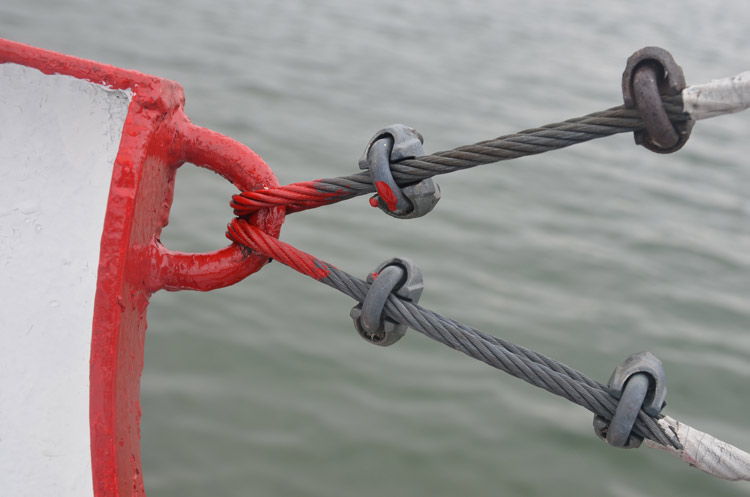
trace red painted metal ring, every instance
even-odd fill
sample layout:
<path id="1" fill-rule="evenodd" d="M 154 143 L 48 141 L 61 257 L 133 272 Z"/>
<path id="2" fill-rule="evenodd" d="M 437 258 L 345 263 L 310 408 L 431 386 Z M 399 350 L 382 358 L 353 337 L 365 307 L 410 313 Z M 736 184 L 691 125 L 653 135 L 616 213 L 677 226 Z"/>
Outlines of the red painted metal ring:
<path id="1" fill-rule="evenodd" d="M 259 253 L 252 253 L 237 243 L 216 251 L 207 253 L 187 253 L 171 251 L 155 240 L 152 250 L 154 268 L 150 291 L 154 292 L 160 289 L 173 290 L 185 289 L 207 291 L 234 284 L 257 271 L 269 261 L 268 257 Z M 182 114 L 176 120 L 176 134 L 177 146 L 181 147 L 181 162 L 189 162 L 217 173 L 231 182 L 241 191 L 266 189 L 279 186 L 277 179 L 270 168 L 259 155 L 246 146 L 217 132 L 196 126 Z M 261 209 L 250 216 L 249 222 L 274 238 L 278 238 L 285 215 L 285 207 L 278 206 Z"/>

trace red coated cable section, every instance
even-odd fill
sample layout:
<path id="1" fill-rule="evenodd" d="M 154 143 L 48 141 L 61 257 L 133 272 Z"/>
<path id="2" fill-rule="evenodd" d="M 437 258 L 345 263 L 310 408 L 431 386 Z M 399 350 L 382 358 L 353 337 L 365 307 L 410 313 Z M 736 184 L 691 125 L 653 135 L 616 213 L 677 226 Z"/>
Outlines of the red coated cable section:
<path id="1" fill-rule="evenodd" d="M 235 218 L 228 225 L 226 236 L 231 240 L 274 259 L 309 277 L 319 280 L 326 278 L 330 273 L 326 263 L 302 251 L 267 234 L 257 227 L 240 218 Z"/>
<path id="2" fill-rule="evenodd" d="M 334 203 L 349 198 L 346 191 L 342 190 L 335 192 L 322 191 L 316 187 L 319 180 L 296 183 L 278 187 L 265 188 L 261 190 L 247 191 L 233 195 L 230 205 L 234 210 L 236 216 L 245 216 L 251 214 L 262 208 L 281 206 L 286 206 L 286 213 L 292 213 Z"/>

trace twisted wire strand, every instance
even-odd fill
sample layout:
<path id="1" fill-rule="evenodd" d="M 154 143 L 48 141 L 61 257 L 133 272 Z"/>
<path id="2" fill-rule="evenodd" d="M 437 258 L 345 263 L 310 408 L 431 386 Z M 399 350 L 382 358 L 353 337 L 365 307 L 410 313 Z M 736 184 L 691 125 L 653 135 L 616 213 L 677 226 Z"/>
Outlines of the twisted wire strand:
<path id="1" fill-rule="evenodd" d="M 402 300 L 392 294 L 387 299 L 384 310 L 387 316 L 397 322 L 405 324 L 430 338 L 547 391 L 563 397 L 607 419 L 612 419 L 618 402 L 604 385 L 565 365 L 536 352 L 479 331 L 410 302 Z M 274 259 L 343 293 L 362 303 L 369 288 L 369 284 L 329 264 L 274 238 L 242 219 L 236 218 L 228 226 L 227 237 L 234 241 Z M 634 431 L 639 435 L 662 445 L 681 448 L 680 443 L 674 435 L 665 431 L 658 423 L 659 417 L 652 417 L 641 410 L 634 426 Z"/>
<path id="2" fill-rule="evenodd" d="M 384 314 L 391 319 L 407 325 L 433 339 L 496 368 L 580 405 L 599 416 L 612 420 L 618 402 L 604 385 L 565 365 L 538 353 L 469 327 L 391 294 L 385 303 Z M 454 149 L 391 164 L 392 174 L 401 187 L 432 176 L 489 163 L 546 152 L 601 137 L 644 129 L 644 125 L 637 111 L 617 107 L 601 112 Z M 729 480 L 750 480 L 750 454 L 742 450 L 666 416 L 653 417 L 640 410 L 632 431 L 645 439 L 648 446 L 668 451 L 690 465 L 712 475 Z M 231 203 L 237 215 L 244 216 L 266 207 L 285 206 L 288 213 L 326 205 L 374 191 L 368 171 L 348 176 L 311 181 L 236 195 Z M 275 259 L 363 303 L 369 288 L 367 283 L 266 234 L 243 219 L 236 219 L 229 225 L 227 236 L 234 241 Z M 690 119 L 703 119 L 749 108 L 750 71 L 732 78 L 686 89 L 681 96 L 661 98 L 672 123 Z"/>
<path id="3" fill-rule="evenodd" d="M 567 147 L 575 144 L 624 132 L 632 132 L 644 129 L 644 124 L 637 110 L 618 106 L 606 110 L 561 122 L 534 128 L 465 146 L 391 164 L 391 173 L 400 187 L 434 176 L 487 164 L 542 153 Z M 231 205 L 237 216 L 245 216 L 263 208 L 284 205 L 287 209 L 287 214 L 334 203 L 361 195 L 375 192 L 369 173 L 365 171 L 353 175 L 309 181 L 255 191 L 248 191 L 233 195 Z M 675 122 L 690 119 L 689 115 L 683 112 L 681 96 L 663 97 L 663 102 L 669 118 Z"/>

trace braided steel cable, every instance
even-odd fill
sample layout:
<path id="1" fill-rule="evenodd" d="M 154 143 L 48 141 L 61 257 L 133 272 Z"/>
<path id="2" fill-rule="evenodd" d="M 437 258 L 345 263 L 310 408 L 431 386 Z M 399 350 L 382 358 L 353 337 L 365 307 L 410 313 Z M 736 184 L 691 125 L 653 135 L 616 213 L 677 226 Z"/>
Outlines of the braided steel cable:
<path id="1" fill-rule="evenodd" d="M 391 172 L 398 185 L 403 187 L 433 176 L 495 162 L 533 155 L 624 132 L 639 132 L 646 128 L 639 110 L 618 106 L 600 112 L 503 136 L 450 150 L 392 163 Z M 286 206 L 286 212 L 290 213 L 330 204 L 375 191 L 368 170 L 354 175 L 295 183 L 289 185 L 254 191 L 247 191 L 233 196 L 231 204 L 237 216 L 249 215 L 260 209 L 275 206 Z M 661 96 L 663 108 L 671 123 L 709 118 L 750 108 L 750 71 L 735 76 L 685 88 L 679 96 Z"/>
<path id="2" fill-rule="evenodd" d="M 450 150 L 392 163 L 391 172 L 399 186 L 405 186 L 433 176 L 470 168 L 482 165 L 560 149 L 576 144 L 620 133 L 638 131 L 645 128 L 638 110 L 618 106 L 607 110 L 568 120 L 503 136 Z M 245 216 L 263 208 L 283 205 L 291 213 L 330 204 L 375 191 L 369 172 L 365 171 L 354 175 L 303 182 L 260 190 L 243 192 L 232 197 L 231 205 L 236 215 Z M 664 106 L 671 120 L 676 122 L 691 119 L 684 111 L 681 96 L 663 97 Z"/>
<path id="3" fill-rule="evenodd" d="M 479 331 L 391 294 L 387 299 L 384 309 L 386 316 L 399 323 L 405 324 L 430 338 L 538 387 L 565 398 L 607 419 L 612 419 L 618 402 L 609 392 L 606 386 L 565 365 L 536 352 Z M 227 234 L 229 239 L 274 259 L 343 293 L 360 302 L 364 301 L 369 287 L 368 283 L 271 236 L 242 219 L 236 218 L 229 224 Z M 682 446 L 677 438 L 658 424 L 659 417 L 653 417 L 641 410 L 634 426 L 635 433 L 658 444 L 680 450 Z"/>
<path id="4" fill-rule="evenodd" d="M 565 365 L 536 352 L 474 329 L 391 294 L 384 305 L 384 315 L 392 320 L 410 327 L 433 339 L 509 374 L 580 405 L 606 420 L 612 420 L 619 402 L 604 385 Z M 645 126 L 638 110 L 616 107 L 608 110 L 447 151 L 392 163 L 390 168 L 395 181 L 402 187 L 436 175 L 486 164 L 545 152 L 617 133 L 643 130 Z M 714 476 L 729 480 L 750 480 L 750 454 L 667 416 L 651 416 L 641 409 L 631 430 L 644 439 L 649 447 L 666 450 L 690 465 Z M 369 170 L 355 175 L 299 183 L 235 195 L 231 204 L 238 216 L 247 216 L 265 207 L 284 206 L 289 213 L 329 204 L 375 191 Z M 236 219 L 229 225 L 227 237 L 248 248 L 273 258 L 361 302 L 365 300 L 370 284 L 272 237 L 241 219 Z M 733 77 L 687 88 L 677 97 L 661 97 L 664 109 L 672 124 L 693 119 L 703 119 L 750 108 L 750 71 Z"/>

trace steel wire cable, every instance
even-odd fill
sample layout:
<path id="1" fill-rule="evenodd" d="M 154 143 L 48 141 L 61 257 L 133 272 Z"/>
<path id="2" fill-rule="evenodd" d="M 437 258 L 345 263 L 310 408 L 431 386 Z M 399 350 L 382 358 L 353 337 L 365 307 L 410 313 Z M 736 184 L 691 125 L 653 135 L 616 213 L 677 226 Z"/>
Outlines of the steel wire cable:
<path id="1" fill-rule="evenodd" d="M 491 163 L 533 155 L 620 133 L 638 131 L 645 128 L 638 110 L 619 106 L 584 116 L 483 141 L 449 150 L 392 163 L 391 172 L 399 186 L 406 186 L 430 177 Z M 353 175 L 295 183 L 283 186 L 243 192 L 233 196 L 231 205 L 236 215 L 245 216 L 263 208 L 283 205 L 291 213 L 334 203 L 361 195 L 375 192 L 369 172 L 364 171 Z M 676 122 L 691 119 L 684 111 L 681 96 L 663 97 L 663 102 L 670 119 Z"/>
<path id="2" fill-rule="evenodd" d="M 547 391 L 563 397 L 607 419 L 612 419 L 618 401 L 609 392 L 606 386 L 565 365 L 536 352 L 482 332 L 391 294 L 387 299 L 384 309 L 386 316 L 399 323 L 405 324 L 430 338 Z M 370 284 L 329 264 L 274 238 L 242 219 L 236 218 L 228 226 L 227 237 L 232 240 L 282 263 L 335 289 L 360 302 L 364 301 Z M 658 424 L 659 417 L 651 417 L 641 409 L 633 429 L 638 435 L 663 445 L 681 449 L 680 442 Z"/>
<path id="3" fill-rule="evenodd" d="M 435 340 L 518 378 L 569 400 L 608 420 L 612 419 L 619 402 L 604 385 L 565 365 L 536 352 L 482 332 L 390 294 L 385 302 L 383 314 L 392 320 L 410 327 Z M 228 226 L 227 237 L 253 251 L 259 252 L 348 295 L 362 303 L 369 289 L 368 283 L 275 238 L 248 223 L 245 217 L 265 207 L 284 206 L 289 213 L 329 204 L 375 191 L 368 170 L 355 175 L 311 181 L 241 193 L 234 196 L 231 204 L 237 216 Z M 620 106 L 559 123 L 552 124 L 446 151 L 390 163 L 391 172 L 398 185 L 403 187 L 433 176 L 495 162 L 536 154 L 619 133 L 640 131 L 646 128 L 638 110 Z M 641 408 L 631 431 L 645 439 L 648 446 L 668 451 L 690 465 L 715 476 L 729 480 L 750 480 L 750 454 L 740 449 L 667 416 L 651 416 Z M 703 119 L 750 108 L 750 71 L 733 77 L 687 88 L 677 97 L 661 97 L 664 108 L 672 124 L 693 119 Z"/>

